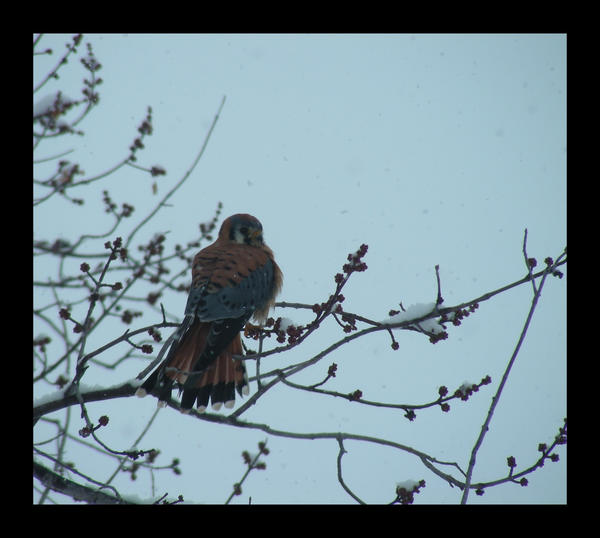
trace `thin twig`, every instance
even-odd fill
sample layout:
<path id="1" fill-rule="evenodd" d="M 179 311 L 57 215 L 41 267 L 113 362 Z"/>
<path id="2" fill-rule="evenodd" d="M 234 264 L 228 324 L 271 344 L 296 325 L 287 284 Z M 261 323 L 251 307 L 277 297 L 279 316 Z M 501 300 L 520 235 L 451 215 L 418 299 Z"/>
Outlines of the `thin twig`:
<path id="1" fill-rule="evenodd" d="M 130 451 L 134 451 L 135 447 L 139 444 L 150 428 L 156 418 L 160 408 L 156 408 L 152 416 L 136 440 L 131 445 Z M 113 473 L 104 484 L 109 485 L 122 469 L 124 465 L 131 460 L 127 457 L 121 457 L 119 464 Z"/>
<path id="2" fill-rule="evenodd" d="M 126 241 L 125 248 L 128 248 L 132 240 L 135 235 L 160 209 L 164 207 L 166 202 L 179 188 L 189 177 L 197 165 L 203 154 L 207 146 L 213 131 L 216 125 L 226 100 L 226 96 L 223 96 L 221 103 L 210 127 L 205 137 L 204 141 L 200 150 L 193 162 L 191 166 L 176 185 L 170 190 L 150 213 L 150 214 L 141 221 L 133 230 Z"/>
<path id="3" fill-rule="evenodd" d="M 354 500 L 363 505 L 367 504 L 359 497 L 348 487 L 343 478 L 342 473 L 342 461 L 343 455 L 347 452 L 344 447 L 342 435 L 337 438 L 339 449 L 337 459 L 337 474 L 338 480 L 342 487 Z"/>
<path id="4" fill-rule="evenodd" d="M 439 265 L 436 264 L 435 267 L 436 276 L 437 284 L 437 292 L 436 305 L 439 307 L 443 302 L 443 298 L 441 294 L 441 286 L 439 270 Z"/>
<path id="5" fill-rule="evenodd" d="M 534 265 L 532 260 L 531 262 L 527 253 L 527 242 L 528 232 L 527 227 L 524 231 L 524 234 L 522 250 L 526 267 L 531 281 L 534 295 L 537 292 L 535 279 L 531 278 L 532 273 Z"/>

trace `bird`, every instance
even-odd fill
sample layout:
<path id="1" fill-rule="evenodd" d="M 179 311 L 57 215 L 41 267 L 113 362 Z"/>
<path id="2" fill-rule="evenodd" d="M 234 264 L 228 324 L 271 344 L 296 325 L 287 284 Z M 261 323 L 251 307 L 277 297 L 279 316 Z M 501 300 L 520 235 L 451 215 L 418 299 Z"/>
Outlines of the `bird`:
<path id="1" fill-rule="evenodd" d="M 240 331 L 252 317 L 257 324 L 263 324 L 282 287 L 283 276 L 272 251 L 264 242 L 262 223 L 253 215 L 240 213 L 232 215 L 223 221 L 216 241 L 196 254 L 192 263 L 192 282 L 185 309 L 183 320 L 162 347 L 159 358 L 169 349 L 166 357 L 135 393 L 141 397 L 152 392 L 157 393 L 159 407 L 165 407 L 176 384 L 181 395 L 181 410 L 187 414 L 195 406 L 200 413 L 206 411 L 210 399 L 213 410 L 218 411 L 224 403 L 226 409 L 234 406 L 236 389 L 240 396 L 249 394 L 248 378 L 243 361 L 232 357 L 243 354 Z"/>

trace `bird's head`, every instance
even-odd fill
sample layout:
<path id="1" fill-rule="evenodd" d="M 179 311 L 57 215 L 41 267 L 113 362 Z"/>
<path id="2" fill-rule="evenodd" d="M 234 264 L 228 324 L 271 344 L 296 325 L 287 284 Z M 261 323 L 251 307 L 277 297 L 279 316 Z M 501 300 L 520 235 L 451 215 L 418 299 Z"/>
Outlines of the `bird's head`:
<path id="1" fill-rule="evenodd" d="M 247 214 L 236 214 L 226 218 L 221 227 L 218 238 L 233 241 L 237 243 L 259 247 L 263 246 L 262 225 L 258 219 L 251 215 Z"/>

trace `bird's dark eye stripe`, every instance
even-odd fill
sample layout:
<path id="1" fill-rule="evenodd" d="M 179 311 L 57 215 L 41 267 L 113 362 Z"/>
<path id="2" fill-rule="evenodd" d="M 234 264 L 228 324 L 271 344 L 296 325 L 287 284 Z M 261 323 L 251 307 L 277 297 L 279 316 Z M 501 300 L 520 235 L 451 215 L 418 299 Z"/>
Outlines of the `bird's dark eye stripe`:
<path id="1" fill-rule="evenodd" d="M 248 232 L 248 228 L 246 227 L 241 227 L 240 230 L 242 233 L 242 234 L 246 235 Z"/>

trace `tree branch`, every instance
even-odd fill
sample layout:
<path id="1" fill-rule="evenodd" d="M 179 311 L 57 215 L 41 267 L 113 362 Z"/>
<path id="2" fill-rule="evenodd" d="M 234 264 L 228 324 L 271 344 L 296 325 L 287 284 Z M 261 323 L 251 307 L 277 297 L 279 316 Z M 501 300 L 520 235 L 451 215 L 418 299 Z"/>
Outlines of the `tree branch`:
<path id="1" fill-rule="evenodd" d="M 70 497 L 77 501 L 86 502 L 90 504 L 133 504 L 122 499 L 113 496 L 93 488 L 79 484 L 60 475 L 52 471 L 34 460 L 33 465 L 33 476 L 37 478 L 45 487 Z"/>
<path id="2" fill-rule="evenodd" d="M 534 285 L 534 294 L 530 308 L 522 330 L 514 350 L 505 370 L 501 381 L 493 398 L 486 418 L 481 428 L 480 433 L 472 450 L 471 454 L 465 482 L 465 488 L 461 500 L 461 504 L 466 504 L 468 498 L 470 486 L 478 452 L 488 431 L 493 415 L 511 371 L 526 335 L 540 296 L 546 280 L 547 276 L 555 271 L 565 253 L 563 252 L 559 257 L 556 262 L 551 265 L 549 264 L 543 272 L 541 281 L 537 287 Z M 526 239 L 526 233 L 525 231 L 524 250 L 525 256 L 527 260 L 525 249 Z"/>

